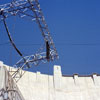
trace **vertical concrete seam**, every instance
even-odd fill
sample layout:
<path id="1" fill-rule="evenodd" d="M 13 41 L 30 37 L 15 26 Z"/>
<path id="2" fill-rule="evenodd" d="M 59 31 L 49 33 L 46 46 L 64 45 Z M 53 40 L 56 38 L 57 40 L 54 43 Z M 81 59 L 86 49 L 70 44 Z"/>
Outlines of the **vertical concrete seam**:
<path id="1" fill-rule="evenodd" d="M 50 100 L 50 92 L 49 81 L 49 74 L 48 76 L 48 100 Z"/>

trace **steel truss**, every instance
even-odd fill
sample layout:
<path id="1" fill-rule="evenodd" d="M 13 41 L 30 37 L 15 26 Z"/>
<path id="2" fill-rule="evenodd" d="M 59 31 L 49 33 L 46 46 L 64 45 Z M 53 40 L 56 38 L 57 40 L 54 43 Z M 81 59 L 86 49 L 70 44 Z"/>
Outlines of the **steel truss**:
<path id="1" fill-rule="evenodd" d="M 40 61 L 41 62 L 42 62 L 46 63 L 45 62 L 54 60 L 58 58 L 58 55 L 54 44 L 49 32 L 48 27 L 45 21 L 45 18 L 44 17 L 41 9 L 38 0 L 22 0 L 16 1 L 18 0 L 14 0 L 10 3 L 4 4 L 5 5 L 0 5 L 0 21 L 3 21 L 4 25 L 10 41 L 12 45 L 20 56 L 23 57 L 13 66 L 18 69 L 16 71 L 12 71 L 13 73 L 12 72 L 12 77 L 18 80 L 22 77 L 23 73 L 22 69 L 26 69 L 31 67 L 33 65 L 31 64 L 38 65 Z M 22 53 L 20 51 L 16 46 L 14 42 L 15 41 L 13 41 L 8 28 L 6 23 L 6 19 L 12 16 L 18 16 L 22 18 L 27 17 L 29 17 L 31 20 L 36 21 L 36 22 L 38 25 L 44 39 L 46 47 L 46 49 L 47 50 L 43 51 L 45 49 L 41 48 L 40 48 L 39 52 L 33 55 L 27 56 L 24 57 Z"/>
<path id="2" fill-rule="evenodd" d="M 17 86 L 17 85 L 7 70 L 5 66 L 2 66 L 2 70 L 3 68 L 2 72 L 4 79 L 5 80 L 2 80 L 3 87 L 0 89 L 0 100 L 25 100 L 18 87 Z M 0 85 L 2 86 L 1 83 Z M 2 77 L 2 76 L 1 75 L 1 77 Z"/>

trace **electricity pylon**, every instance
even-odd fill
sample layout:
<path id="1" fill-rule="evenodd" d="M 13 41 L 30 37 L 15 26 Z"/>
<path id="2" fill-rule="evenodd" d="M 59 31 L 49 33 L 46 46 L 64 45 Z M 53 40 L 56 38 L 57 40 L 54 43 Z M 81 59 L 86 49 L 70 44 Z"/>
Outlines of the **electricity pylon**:
<path id="1" fill-rule="evenodd" d="M 31 67 L 33 65 L 31 64 L 38 65 L 40 61 L 41 62 L 52 61 L 58 58 L 58 55 L 53 41 L 51 36 L 50 35 L 50 31 L 49 33 L 48 27 L 47 25 L 41 9 L 38 0 L 14 0 L 10 3 L 5 4 L 1 5 L 0 6 L 0 21 L 2 21 L 5 27 L 7 34 L 12 45 L 17 52 L 21 57 L 21 59 L 13 66 L 18 69 L 12 73 L 12 77 L 16 79 L 20 79 L 24 73 L 23 74 L 22 69 L 26 69 Z M 33 54 L 29 56 L 24 56 L 21 52 L 16 46 L 10 34 L 10 32 L 7 25 L 6 20 L 8 18 L 12 16 L 17 16 L 21 18 L 28 17 L 30 18 L 37 23 L 40 30 L 40 32 L 41 32 L 45 42 L 45 50 L 42 48 L 40 48 L 39 52 L 35 54 Z"/>

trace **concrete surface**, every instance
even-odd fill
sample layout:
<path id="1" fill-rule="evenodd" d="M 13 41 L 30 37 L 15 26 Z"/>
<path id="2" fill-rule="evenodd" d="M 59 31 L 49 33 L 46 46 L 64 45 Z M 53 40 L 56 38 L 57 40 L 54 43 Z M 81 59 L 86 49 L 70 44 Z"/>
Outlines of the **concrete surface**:
<path id="1" fill-rule="evenodd" d="M 54 75 L 48 75 L 42 74 L 39 72 L 35 73 L 31 72 L 26 72 L 22 78 L 18 81 L 17 85 L 22 94 L 25 99 L 26 100 L 100 100 L 100 76 L 96 74 L 94 74 L 90 76 L 80 76 L 76 74 L 72 76 L 62 76 L 61 67 L 56 65 L 54 67 Z"/>
<path id="2" fill-rule="evenodd" d="M 17 86 L 17 85 L 13 79 L 4 65 L 3 62 L 0 61 L 0 100 L 25 100 L 22 95 L 20 91 Z"/>

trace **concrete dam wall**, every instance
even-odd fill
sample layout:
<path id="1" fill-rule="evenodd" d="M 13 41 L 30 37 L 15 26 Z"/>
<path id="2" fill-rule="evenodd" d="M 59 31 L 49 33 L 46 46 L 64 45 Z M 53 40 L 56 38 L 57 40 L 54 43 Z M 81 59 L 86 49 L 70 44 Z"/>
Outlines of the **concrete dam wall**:
<path id="1" fill-rule="evenodd" d="M 6 67 L 6 66 L 3 65 L 3 62 L 0 62 L 0 100 L 25 100 L 17 86 L 17 85 L 9 73 L 9 72 Z"/>
<path id="2" fill-rule="evenodd" d="M 96 74 L 95 74 L 88 76 L 80 76 L 76 74 L 72 76 L 63 76 L 61 71 L 61 67 L 55 65 L 54 68 L 54 74 L 52 75 L 41 74 L 40 72 L 35 73 L 26 71 L 26 72 L 20 80 L 16 83 L 18 88 L 25 100 L 100 100 L 100 76 Z M 3 65 L 6 66 L 8 69 L 8 66 L 7 65 Z"/>
<path id="3" fill-rule="evenodd" d="M 30 72 L 26 72 L 24 76 L 22 77 L 18 83 L 18 86 L 22 93 L 25 98 L 25 100 L 100 100 L 100 76 L 98 76 L 95 74 L 91 76 L 80 76 L 76 75 L 70 76 L 62 76 L 61 67 L 59 66 L 54 66 L 54 74 L 53 76 L 49 75 L 41 74 L 40 72 L 34 73 Z"/>

